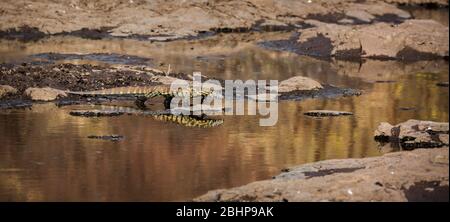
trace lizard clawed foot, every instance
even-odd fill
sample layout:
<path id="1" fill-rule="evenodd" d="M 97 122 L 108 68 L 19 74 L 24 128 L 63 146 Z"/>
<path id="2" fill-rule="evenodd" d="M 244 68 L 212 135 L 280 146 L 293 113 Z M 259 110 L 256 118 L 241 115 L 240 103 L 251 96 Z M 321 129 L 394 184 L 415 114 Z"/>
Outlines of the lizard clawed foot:
<path id="1" fill-rule="evenodd" d="M 138 97 L 135 102 L 135 104 L 139 109 L 146 110 L 147 107 L 146 107 L 145 103 L 147 99 L 146 97 Z"/>

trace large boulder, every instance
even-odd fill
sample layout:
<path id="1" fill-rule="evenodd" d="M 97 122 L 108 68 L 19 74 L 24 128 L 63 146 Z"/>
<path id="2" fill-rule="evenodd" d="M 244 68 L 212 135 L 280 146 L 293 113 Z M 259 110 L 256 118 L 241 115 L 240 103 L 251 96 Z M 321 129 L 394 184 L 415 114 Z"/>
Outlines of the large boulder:
<path id="1" fill-rule="evenodd" d="M 327 160 L 298 166 L 287 169 L 273 179 L 255 182 L 240 187 L 210 191 L 193 201 L 254 201 L 298 202 L 309 201 L 437 201 L 448 201 L 449 153 L 448 147 L 438 149 L 420 149 L 408 152 L 398 152 L 386 154 L 380 157 L 356 159 Z"/>
<path id="2" fill-rule="evenodd" d="M 29 97 L 33 100 L 38 101 L 52 101 L 57 99 L 58 98 L 65 97 L 67 96 L 66 92 L 65 92 L 61 90 L 55 89 L 48 87 L 44 87 L 46 88 L 29 88 L 25 90 L 24 94 Z"/>
<path id="3" fill-rule="evenodd" d="M 298 53 L 320 56 L 328 56 L 340 58 L 387 58 L 405 60 L 413 60 L 435 58 L 448 57 L 449 39 L 449 28 L 433 20 L 408 20 L 400 24 L 396 25 L 385 23 L 378 23 L 367 25 L 352 26 L 324 23 L 316 21 L 308 21 L 313 27 L 302 31 L 297 41 Z"/>

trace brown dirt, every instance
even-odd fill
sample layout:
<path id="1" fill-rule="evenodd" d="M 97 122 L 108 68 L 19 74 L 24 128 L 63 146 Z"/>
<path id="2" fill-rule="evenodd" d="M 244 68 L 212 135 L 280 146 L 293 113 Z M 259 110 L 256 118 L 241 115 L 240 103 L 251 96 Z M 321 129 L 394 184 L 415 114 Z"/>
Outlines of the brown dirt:
<path id="1" fill-rule="evenodd" d="M 91 90 L 121 86 L 130 86 L 155 85 L 151 78 L 154 73 L 148 72 L 143 72 L 103 66 L 95 66 L 87 64 L 83 65 L 65 64 L 37 65 L 32 65 L 25 63 L 21 65 L 0 64 L 0 83 L 12 86 L 18 90 L 20 95 L 27 87 L 49 87 L 64 90 L 80 91 L 87 90 Z"/>

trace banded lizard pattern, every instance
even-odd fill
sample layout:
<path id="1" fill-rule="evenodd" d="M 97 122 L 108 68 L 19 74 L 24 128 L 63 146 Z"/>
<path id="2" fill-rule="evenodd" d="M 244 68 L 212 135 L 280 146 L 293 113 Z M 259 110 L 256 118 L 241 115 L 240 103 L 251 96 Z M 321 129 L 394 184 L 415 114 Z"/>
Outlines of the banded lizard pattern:
<path id="1" fill-rule="evenodd" d="M 170 108 L 170 103 L 173 97 L 179 96 L 180 97 L 202 97 L 202 102 L 205 97 L 213 92 L 212 90 L 197 90 L 192 87 L 179 88 L 176 90 L 171 89 L 170 85 L 155 85 L 157 86 L 131 87 L 118 87 L 114 88 L 91 91 L 82 92 L 70 91 L 67 92 L 68 94 L 84 96 L 130 96 L 137 97 L 136 104 L 139 108 L 145 108 L 144 104 L 146 100 L 154 97 L 161 96 L 166 98 L 164 102 L 165 108 Z"/>

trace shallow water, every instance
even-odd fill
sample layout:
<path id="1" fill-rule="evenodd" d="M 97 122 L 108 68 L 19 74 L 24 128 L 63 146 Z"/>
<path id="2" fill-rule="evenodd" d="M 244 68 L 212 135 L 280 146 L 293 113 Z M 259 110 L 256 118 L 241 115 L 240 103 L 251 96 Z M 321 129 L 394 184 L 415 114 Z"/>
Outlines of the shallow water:
<path id="1" fill-rule="evenodd" d="M 201 71 L 204 75 L 215 76 L 225 79 L 274 79 L 283 80 L 296 75 L 308 76 L 324 83 L 365 90 L 362 96 L 331 99 L 311 99 L 300 101 L 280 101 L 279 106 L 279 121 L 274 127 L 260 127 L 258 123 L 260 116 L 223 116 L 224 123 L 218 127 L 208 128 L 190 128 L 140 115 L 126 115 L 115 117 L 87 118 L 71 116 L 69 112 L 75 109 L 98 109 L 103 107 L 89 106 L 66 106 L 59 108 L 52 103 L 36 104 L 30 109 L 0 110 L 0 201 L 167 201 L 188 200 L 213 189 L 233 187 L 272 177 L 285 167 L 326 159 L 377 156 L 391 150 L 381 149 L 373 139 L 373 133 L 379 123 L 385 121 L 394 124 L 414 118 L 423 120 L 448 121 L 448 88 L 435 86 L 437 82 L 448 81 L 448 61 L 422 61 L 408 64 L 392 61 L 367 61 L 360 63 L 337 61 L 325 61 L 285 52 L 268 51 L 255 45 L 260 34 L 231 34 L 198 41 L 181 41 L 165 43 L 153 43 L 130 40 L 87 40 L 70 37 L 54 37 L 34 43 L 0 42 L 0 57 L 2 62 L 30 61 L 36 59 L 36 54 L 53 52 L 62 54 L 81 53 L 114 53 L 114 64 L 120 63 L 121 54 L 151 59 L 156 68 L 166 69 L 170 63 L 173 72 L 186 72 Z M 327 109 L 349 111 L 356 115 L 331 118 L 310 118 L 302 113 L 314 109 Z M 119 142 L 89 139 L 88 135 L 106 135 L 120 134 L 125 138 Z M 61 60 L 56 62 L 109 64 L 107 55 L 102 54 L 102 61 L 85 59 Z M 289 36 L 289 32 L 263 36 L 267 39 Z M 412 107 L 412 110 L 402 110 L 401 107 Z"/>

